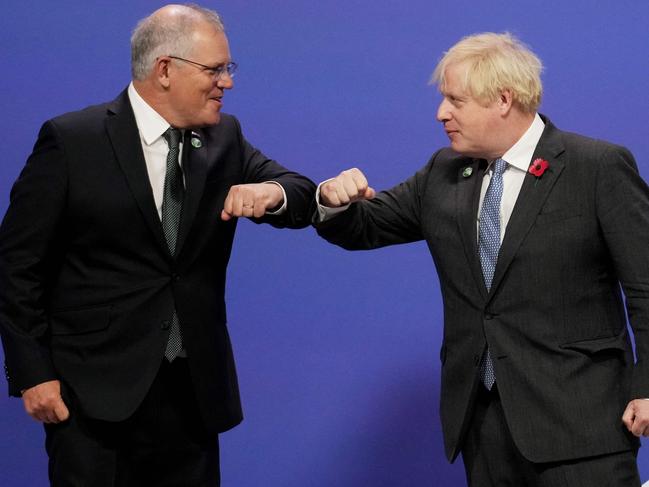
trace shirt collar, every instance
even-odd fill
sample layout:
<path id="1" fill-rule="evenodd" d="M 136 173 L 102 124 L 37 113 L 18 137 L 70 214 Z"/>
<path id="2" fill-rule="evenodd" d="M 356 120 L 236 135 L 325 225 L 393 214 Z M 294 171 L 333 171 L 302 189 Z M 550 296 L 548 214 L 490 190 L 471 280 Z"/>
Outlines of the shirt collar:
<path id="1" fill-rule="evenodd" d="M 150 145 L 157 141 L 171 125 L 143 99 L 137 92 L 132 82 L 128 86 L 128 95 L 135 117 L 137 126 L 142 139 L 146 145 Z"/>
<path id="2" fill-rule="evenodd" d="M 502 157 L 508 164 L 526 172 L 528 169 L 536 147 L 542 135 L 545 125 L 540 116 L 536 112 L 533 122 L 523 135 Z"/>

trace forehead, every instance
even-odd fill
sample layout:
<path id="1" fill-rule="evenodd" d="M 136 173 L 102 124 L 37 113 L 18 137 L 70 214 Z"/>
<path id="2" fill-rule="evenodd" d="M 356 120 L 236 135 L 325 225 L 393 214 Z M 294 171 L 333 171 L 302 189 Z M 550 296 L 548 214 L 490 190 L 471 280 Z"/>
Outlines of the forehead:
<path id="1" fill-rule="evenodd" d="M 192 52 L 202 58 L 220 58 L 214 61 L 222 61 L 229 60 L 229 46 L 227 38 L 223 31 L 219 31 L 209 24 L 200 24 L 193 30 L 192 37 Z"/>
<path id="2" fill-rule="evenodd" d="M 449 64 L 444 70 L 443 77 L 443 81 L 440 86 L 440 92 L 444 94 L 450 93 L 470 95 L 467 91 L 467 78 L 468 68 L 466 64 L 463 63 L 459 64 Z"/>

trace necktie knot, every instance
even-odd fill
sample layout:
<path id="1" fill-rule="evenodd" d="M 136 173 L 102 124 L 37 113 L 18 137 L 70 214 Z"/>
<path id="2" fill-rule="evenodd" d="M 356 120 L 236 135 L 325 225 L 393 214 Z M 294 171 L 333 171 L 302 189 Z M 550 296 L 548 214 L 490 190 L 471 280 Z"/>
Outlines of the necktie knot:
<path id="1" fill-rule="evenodd" d="M 181 136 L 181 132 L 178 128 L 169 127 L 163 134 L 163 136 L 168 142 L 169 149 L 175 149 L 179 147 Z"/>
<path id="2" fill-rule="evenodd" d="M 504 159 L 500 158 L 499 158 L 494 161 L 493 166 L 493 176 L 502 176 L 502 175 L 507 167 L 507 163 Z"/>

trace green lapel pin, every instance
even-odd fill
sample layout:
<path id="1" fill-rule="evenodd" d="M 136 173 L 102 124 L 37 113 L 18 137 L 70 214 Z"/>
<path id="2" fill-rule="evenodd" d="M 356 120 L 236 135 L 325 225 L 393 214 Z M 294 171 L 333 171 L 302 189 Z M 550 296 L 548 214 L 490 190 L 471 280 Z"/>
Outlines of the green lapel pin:
<path id="1" fill-rule="evenodd" d="M 192 136 L 191 140 L 191 144 L 194 148 L 198 149 L 202 147 L 202 143 L 200 139 L 198 137 Z"/>

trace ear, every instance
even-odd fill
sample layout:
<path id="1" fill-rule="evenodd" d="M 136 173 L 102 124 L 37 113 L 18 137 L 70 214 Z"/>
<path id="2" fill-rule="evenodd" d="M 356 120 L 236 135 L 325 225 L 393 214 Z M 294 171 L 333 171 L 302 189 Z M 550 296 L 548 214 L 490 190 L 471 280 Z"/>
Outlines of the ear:
<path id="1" fill-rule="evenodd" d="M 501 91 L 497 102 L 501 115 L 507 115 L 512 108 L 513 104 L 513 95 L 510 89 L 506 89 Z"/>
<path id="2" fill-rule="evenodd" d="M 160 57 L 156 58 L 152 71 L 154 79 L 164 88 L 169 88 L 170 82 L 169 72 L 171 64 L 171 59 L 165 56 Z"/>

